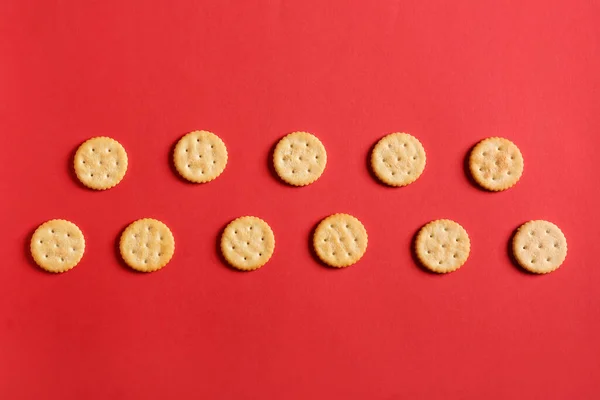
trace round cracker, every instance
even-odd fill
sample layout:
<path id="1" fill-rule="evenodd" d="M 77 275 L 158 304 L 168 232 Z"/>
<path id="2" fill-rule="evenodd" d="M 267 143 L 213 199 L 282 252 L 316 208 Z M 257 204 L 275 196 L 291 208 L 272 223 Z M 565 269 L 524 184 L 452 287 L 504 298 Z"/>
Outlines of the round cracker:
<path id="1" fill-rule="evenodd" d="M 318 257 L 326 264 L 333 267 L 347 267 L 356 263 L 362 258 L 366 251 L 368 243 L 368 235 L 366 230 L 362 223 L 356 218 L 350 215 L 339 213 L 330 216 L 322 220 L 315 230 L 313 237 L 313 247 Z"/>
<path id="2" fill-rule="evenodd" d="M 312 183 L 318 179 L 322 174 L 326 166 L 327 160 L 327 154 L 325 148 L 319 139 L 315 136 L 307 132 L 293 132 L 282 138 L 278 143 L 274 151 L 273 157 L 273 161 L 276 172 L 282 180 L 291 185 L 298 186 L 304 186 Z"/>
<path id="3" fill-rule="evenodd" d="M 171 230 L 162 222 L 154 219 L 146 218 L 135 221 L 130 224 L 123 232 L 120 239 L 120 252 L 122 257 L 126 264 L 135 270 L 142 272 L 151 272 L 156 271 L 164 267 L 171 259 L 174 253 L 175 247 L 175 241 Z"/>
<path id="4" fill-rule="evenodd" d="M 525 269 L 530 272 L 538 274 L 543 274 L 551 272 L 560 267 L 564 261 L 567 255 L 567 241 L 562 231 L 553 223 L 543 220 L 532 220 L 520 226 L 513 238 L 512 245 L 513 254 L 518 263 Z"/>
<path id="5" fill-rule="evenodd" d="M 85 239 L 80 229 L 73 223 L 65 220 L 55 219 L 46 222 L 39 226 L 32 236 L 30 246 L 31 255 L 36 263 L 43 269 L 50 272 L 61 273 L 69 270 L 76 266 L 82 258 L 85 250 Z"/>
<path id="6" fill-rule="evenodd" d="M 251 216 L 244 216 L 236 219 L 229 223 L 222 233 L 220 247 L 224 257 L 231 266 L 237 269 L 245 271 L 249 271 L 257 269 L 266 264 L 274 253 L 275 245 L 275 238 L 272 230 L 268 224 L 263 220 L 259 218 Z"/>
<path id="7" fill-rule="evenodd" d="M 382 138 L 374 147 L 371 156 L 371 168 L 380 181 L 388 185 L 398 187 L 405 186 L 413 182 L 419 178 L 423 172 L 426 164 L 426 153 L 421 143 L 413 136 L 406 133 L 392 133 Z"/>
<path id="8" fill-rule="evenodd" d="M 519 149 L 514 143 L 507 139 L 498 137 L 492 137 L 484 139 L 480 142 L 472 149 L 469 160 L 469 166 L 470 172 L 474 180 L 482 187 L 491 191 L 503 191 L 515 185 L 519 180 L 523 172 L 524 166 L 524 161 L 521 153 Z"/>
<path id="9" fill-rule="evenodd" d="M 467 260 L 470 252 L 470 239 L 465 229 L 460 225 L 452 220 L 444 219 L 432 221 L 421 228 L 416 237 L 415 244 L 415 252 L 421 264 L 429 270 L 438 273 L 448 273 L 456 270 L 462 266 Z"/>
<path id="10" fill-rule="evenodd" d="M 175 147 L 173 157 L 175 167 L 179 174 L 185 179 L 191 182 L 198 183 L 205 183 L 213 180 L 219 176 L 225 169 L 228 159 L 227 149 L 223 141 L 216 135 L 211 132 L 205 131 L 193 131 L 183 136 L 178 142 Z"/>
<path id="11" fill-rule="evenodd" d="M 76 152 L 74 159 L 74 168 L 76 175 L 82 184 L 89 188 L 97 190 L 105 190 L 114 187 L 122 180 L 126 173 L 128 165 L 128 159 L 126 151 L 120 143 L 113 139 L 108 137 L 95 137 L 88 140 L 81 145 Z"/>

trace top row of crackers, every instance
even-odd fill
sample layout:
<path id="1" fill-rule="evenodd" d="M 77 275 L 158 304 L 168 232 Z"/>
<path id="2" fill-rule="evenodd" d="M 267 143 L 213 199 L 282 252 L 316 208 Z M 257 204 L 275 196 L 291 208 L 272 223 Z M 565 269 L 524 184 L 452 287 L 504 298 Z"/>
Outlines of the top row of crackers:
<path id="1" fill-rule="evenodd" d="M 370 164 L 373 172 L 382 183 L 397 187 L 405 186 L 417 180 L 424 171 L 426 164 L 426 151 L 418 139 L 408 133 L 392 133 L 379 140 L 372 150 Z M 492 191 L 506 190 L 516 184 L 522 175 L 524 164 L 522 155 L 518 147 L 507 138 L 491 137 L 481 141 L 472 149 L 469 159 L 469 169 L 473 178 L 482 188 Z M 327 162 L 327 152 L 321 141 L 315 136 L 307 132 L 293 132 L 282 138 L 277 145 L 273 153 L 273 167 L 282 181 L 295 186 L 304 186 L 315 182 L 324 172 Z M 228 155 L 225 143 L 216 134 L 206 131 L 193 131 L 183 136 L 176 145 L 173 152 L 173 163 L 180 176 L 193 183 L 204 183 L 212 181 L 223 172 L 227 165 Z M 128 163 L 127 153 L 122 145 L 114 139 L 106 137 L 95 137 L 84 142 L 78 149 L 74 158 L 74 169 L 79 180 L 87 187 L 97 190 L 105 190 L 116 186 L 126 174 Z"/>

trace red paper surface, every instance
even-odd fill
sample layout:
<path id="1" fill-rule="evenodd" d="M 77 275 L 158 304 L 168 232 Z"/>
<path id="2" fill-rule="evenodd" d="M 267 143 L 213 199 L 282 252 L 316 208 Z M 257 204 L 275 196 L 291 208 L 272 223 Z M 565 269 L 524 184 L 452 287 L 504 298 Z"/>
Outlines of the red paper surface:
<path id="1" fill-rule="evenodd" d="M 600 307 L 598 150 L 600 146 L 600 3 L 593 1 L 215 1 L 75 1 L 3 0 L 0 4 L 1 261 L 0 266 L 0 399 L 597 399 L 600 395 Z M 419 269 L 410 250 L 412 237 L 423 224 L 435 218 L 453 218 L 465 227 L 473 241 L 469 261 L 457 272 L 439 277 Z M 506 250 L 512 233 L 523 221 L 542 218 L 556 223 L 568 238 L 569 254 L 563 267 L 548 276 L 532 276 L 514 267 Z M 480 139 L 495 135 L 507 137 L 519 146 L 525 158 L 525 173 L 515 188 L 494 195 L 475 188 L 465 174 L 464 162 L 469 149 Z M 322 218 L 338 211 L 358 216 L 369 232 L 369 249 L 359 264 L 340 270 L 323 267 L 310 253 L 310 232 Z M 271 261 L 257 272 L 240 273 L 224 266 L 216 249 L 221 229 L 240 215 L 256 215 L 269 222 L 278 242 Z M 126 225 L 142 216 L 161 219 L 173 230 L 177 248 L 171 263 L 158 273 L 140 274 L 128 270 L 119 259 L 115 241 Z M 408 131 L 424 144 L 428 162 L 421 179 L 405 188 L 386 188 L 373 179 L 366 166 L 370 148 L 383 134 Z M 306 188 L 293 188 L 280 183 L 269 170 L 270 151 L 280 137 L 298 129 L 317 134 L 328 150 L 328 165 L 322 178 Z M 64 275 L 51 275 L 34 266 L 28 254 L 30 235 L 39 224 L 54 217 L 71 220 L 83 230 L 88 245 L 82 263 Z M 73 153 L 82 141 L 101 134 L 120 140 L 129 154 L 130 166 L 122 183 L 101 193 L 80 187 L 70 170 Z M 212 130 L 226 142 L 230 157 L 225 173 L 207 185 L 183 183 L 169 164 L 172 147 L 181 135 L 195 129 Z"/>

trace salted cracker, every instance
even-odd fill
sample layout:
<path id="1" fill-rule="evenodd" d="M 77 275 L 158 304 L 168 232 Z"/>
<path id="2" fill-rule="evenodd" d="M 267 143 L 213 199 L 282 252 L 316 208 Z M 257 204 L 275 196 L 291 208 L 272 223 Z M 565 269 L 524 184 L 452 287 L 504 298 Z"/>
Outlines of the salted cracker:
<path id="1" fill-rule="evenodd" d="M 360 260 L 366 252 L 368 241 L 368 235 L 366 230 L 362 223 L 356 218 L 348 214 L 338 213 L 325 218 L 319 224 L 315 230 L 313 237 L 313 246 L 316 253 L 320 260 L 326 264 L 333 267 L 347 267 L 354 264 Z"/>
<path id="2" fill-rule="evenodd" d="M 307 132 L 293 132 L 282 138 L 278 143 L 274 151 L 273 158 L 274 167 L 277 173 L 282 180 L 291 185 L 298 186 L 304 186 L 312 183 L 318 179 L 322 174 L 326 166 L 327 160 L 327 154 L 325 148 L 319 139 L 315 136 Z"/>
<path id="3" fill-rule="evenodd" d="M 507 139 L 498 137 L 490 137 L 481 141 L 472 149 L 469 160 L 469 166 L 470 172 L 474 180 L 482 187 L 491 191 L 503 191 L 515 185 L 519 180 L 522 175 L 524 167 L 524 161 L 521 153 L 519 149 L 514 143 Z"/>
<path id="4" fill-rule="evenodd" d="M 513 254 L 518 263 L 526 270 L 533 273 L 542 274 L 552 272 L 561 266 L 567 255 L 567 241 L 562 231 L 553 223 L 543 220 L 532 220 L 520 226 L 513 238 L 512 245 Z"/>
<path id="5" fill-rule="evenodd" d="M 31 237 L 30 248 L 31 254 L 35 262 L 43 269 L 50 272 L 61 273 L 69 270 L 76 266 L 82 258 L 85 250 L 85 240 L 82 232 L 76 225 L 69 221 L 59 219 L 55 219 L 46 222 L 39 226 Z"/>
<path id="6" fill-rule="evenodd" d="M 225 169 L 228 159 L 227 149 L 224 143 L 218 136 L 211 132 L 205 131 L 193 131 L 183 136 L 178 142 L 175 147 L 173 157 L 174 165 L 179 174 L 188 181 L 196 183 L 205 183 L 213 180 L 219 176 Z"/>
<path id="7" fill-rule="evenodd" d="M 135 270 L 142 272 L 152 272 L 160 269 L 169 263 L 174 253 L 175 247 L 175 241 L 171 230 L 162 222 L 154 219 L 146 218 L 135 221 L 130 224 L 122 233 L 119 246 L 121 255 L 126 264 Z"/>
<path id="8" fill-rule="evenodd" d="M 233 267 L 240 270 L 247 271 L 255 270 L 266 264 L 274 253 L 275 245 L 275 238 L 272 230 L 268 224 L 263 220 L 257 217 L 251 216 L 244 216 L 234 220 L 227 225 L 222 234 L 220 244 L 221 252 L 228 263 Z"/>
<path id="9" fill-rule="evenodd" d="M 113 139 L 108 137 L 94 137 L 82 143 L 76 152 L 74 159 L 74 169 L 77 177 L 83 185 L 96 190 L 105 190 L 115 186 L 124 178 L 128 165 L 128 159 L 126 151 L 120 143 Z"/>
<path id="10" fill-rule="evenodd" d="M 465 229 L 460 225 L 452 220 L 444 219 L 432 221 L 421 228 L 416 237 L 415 244 L 415 251 L 418 258 L 422 265 L 433 272 L 440 273 L 446 273 L 454 271 L 461 267 L 467 261 L 470 251 L 470 239 Z"/>
<path id="11" fill-rule="evenodd" d="M 375 146 L 371 154 L 371 168 L 379 180 L 388 185 L 400 187 L 405 186 L 413 182 L 419 178 L 423 172 L 426 164 L 426 153 L 421 143 L 412 135 L 405 133 L 392 133 L 382 138 Z"/>

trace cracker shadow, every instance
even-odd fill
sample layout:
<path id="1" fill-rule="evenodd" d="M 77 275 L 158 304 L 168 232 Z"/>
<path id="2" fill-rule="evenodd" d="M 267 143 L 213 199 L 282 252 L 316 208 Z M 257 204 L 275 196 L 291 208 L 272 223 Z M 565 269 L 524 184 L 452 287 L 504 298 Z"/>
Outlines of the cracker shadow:
<path id="1" fill-rule="evenodd" d="M 463 159 L 463 171 L 465 176 L 469 182 L 474 188 L 478 189 L 483 192 L 490 193 L 495 193 L 487 189 L 478 184 L 472 175 L 469 166 L 469 162 L 472 151 L 478 143 L 473 144 L 466 153 Z"/>
<path id="2" fill-rule="evenodd" d="M 220 233 L 216 236 L 215 245 L 215 252 L 222 265 L 224 265 L 227 270 L 237 273 L 247 273 L 260 271 L 264 267 L 268 264 L 270 260 L 264 265 L 257 269 L 251 270 L 244 270 L 238 269 L 232 266 L 226 259 L 223 254 L 221 250 L 221 239 L 226 228 L 235 218 L 222 225 L 218 232 Z"/>
<path id="3" fill-rule="evenodd" d="M 183 177 L 181 175 L 176 168 L 173 155 L 178 142 L 186 134 L 183 134 L 174 141 L 170 147 L 167 156 L 167 162 L 172 174 L 181 182 L 191 186 L 199 185 L 199 183 L 189 181 Z"/>
<path id="4" fill-rule="evenodd" d="M 434 272 L 424 266 L 420 260 L 417 254 L 416 247 L 416 242 L 419 231 L 427 224 L 424 224 L 415 231 L 411 240 L 411 258 L 418 268 L 420 270 L 424 273 L 431 276 L 442 276 L 447 274 Z"/>
<path id="5" fill-rule="evenodd" d="M 322 269 L 330 271 L 336 271 L 345 270 L 353 267 L 361 261 L 359 260 L 354 264 L 347 267 L 334 267 L 327 264 L 322 261 L 318 255 L 315 249 L 313 244 L 313 240 L 316 230 L 323 219 L 327 217 L 327 215 L 315 223 L 310 230 L 309 237 L 307 242 L 309 253 L 313 259 Z"/>
<path id="6" fill-rule="evenodd" d="M 285 135 L 277 140 L 274 144 L 272 144 L 269 150 L 266 162 L 267 162 L 267 167 L 272 177 L 282 186 L 290 188 L 300 188 L 304 186 L 297 186 L 291 185 L 285 182 L 279 175 L 276 170 L 273 162 L 275 150 L 279 142 Z"/>
<path id="7" fill-rule="evenodd" d="M 379 186 L 392 191 L 404 188 L 411 185 L 413 183 L 403 186 L 392 186 L 385 183 L 380 179 L 377 176 L 374 170 L 371 162 L 372 154 L 378 142 L 386 136 L 383 136 L 378 139 L 370 146 L 366 155 L 365 160 L 366 169 L 371 177 Z M 419 180 L 421 177 L 419 175 Z"/>
<path id="8" fill-rule="evenodd" d="M 477 143 L 475 143 L 468 150 L 463 158 L 463 171 L 465 176 L 471 185 L 479 189 L 480 189 L 484 190 L 477 183 L 474 179 L 470 171 L 469 164 L 470 157 L 473 150 Z"/>
<path id="9" fill-rule="evenodd" d="M 67 160 L 67 171 L 70 178 L 79 188 L 87 191 L 94 190 L 85 186 L 79 179 L 75 171 L 74 165 L 74 161 L 76 153 L 79 148 L 85 141 L 81 142 L 75 147 L 70 151 L 69 156 Z"/>
<path id="10" fill-rule="evenodd" d="M 307 242 L 309 253 L 315 262 L 323 268 L 325 269 L 329 269 L 331 268 L 321 261 L 317 254 L 313 244 L 313 240 L 316 230 L 322 219 L 321 219 L 312 226 L 310 230 L 308 240 Z"/>
<path id="11" fill-rule="evenodd" d="M 117 235 L 113 246 L 115 259 L 116 259 L 120 267 L 125 270 L 129 273 L 137 275 L 140 274 L 146 274 L 146 272 L 137 271 L 132 268 L 128 266 L 121 256 L 120 247 L 120 243 L 121 237 L 123 233 L 130 223 L 135 222 L 131 220 L 131 222 L 122 227 L 119 231 L 118 235 Z"/>
<path id="12" fill-rule="evenodd" d="M 514 238 L 522 224 L 520 224 L 512 231 L 506 246 L 506 253 L 513 267 L 519 272 L 524 275 L 529 276 L 536 276 L 537 274 L 532 273 L 521 267 L 516 258 L 513 251 L 512 245 Z"/>
<path id="13" fill-rule="evenodd" d="M 371 160 L 373 151 L 374 151 L 376 144 L 382 139 L 380 138 L 372 144 L 369 148 L 365 158 L 366 168 L 370 176 L 375 182 L 384 187 L 391 188 L 389 185 L 387 185 L 380 180 L 375 173 L 372 166 Z"/>
<path id="14" fill-rule="evenodd" d="M 24 250 L 23 248 L 24 253 L 29 265 L 39 273 L 45 275 L 61 275 L 60 273 L 58 274 L 53 273 L 43 270 L 35 261 L 31 253 L 31 240 L 33 235 L 38 227 L 37 226 L 27 231 L 24 242 L 23 240 Z"/>

